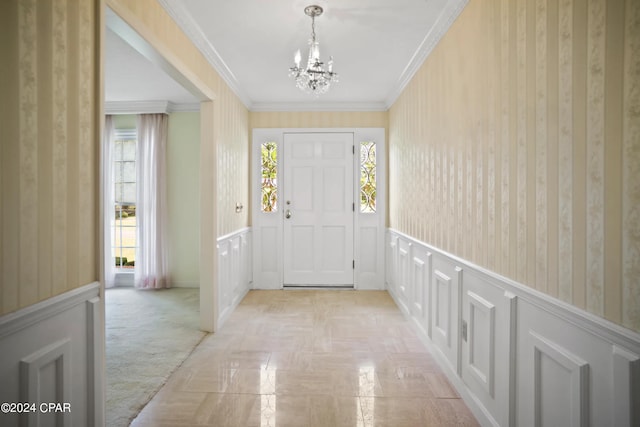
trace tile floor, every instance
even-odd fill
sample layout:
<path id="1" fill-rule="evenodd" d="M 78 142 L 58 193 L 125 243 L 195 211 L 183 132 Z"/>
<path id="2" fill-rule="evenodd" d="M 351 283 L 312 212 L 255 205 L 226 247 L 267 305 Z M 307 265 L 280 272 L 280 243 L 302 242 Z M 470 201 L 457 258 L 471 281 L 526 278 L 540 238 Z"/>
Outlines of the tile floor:
<path id="1" fill-rule="evenodd" d="M 132 423 L 133 427 L 194 426 L 280 426 L 355 426 L 476 426 L 477 422 L 411 328 L 387 292 L 316 290 L 290 290 L 284 291 L 250 291 L 220 331 L 204 340 Z"/>

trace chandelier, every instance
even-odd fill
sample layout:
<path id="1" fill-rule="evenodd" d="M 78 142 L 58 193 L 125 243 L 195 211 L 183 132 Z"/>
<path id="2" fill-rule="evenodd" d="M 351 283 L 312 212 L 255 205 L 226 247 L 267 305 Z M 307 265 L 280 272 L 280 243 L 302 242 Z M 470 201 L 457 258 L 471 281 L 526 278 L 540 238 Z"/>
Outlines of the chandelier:
<path id="1" fill-rule="evenodd" d="M 301 68 L 301 54 L 299 48 L 296 52 L 294 58 L 295 66 L 290 67 L 289 76 L 295 79 L 297 87 L 305 92 L 319 95 L 328 91 L 331 83 L 338 82 L 338 74 L 333 71 L 333 57 L 330 55 L 326 70 L 324 67 L 324 63 L 320 61 L 319 44 L 316 39 L 315 28 L 315 18 L 322 15 L 323 11 L 322 7 L 315 5 L 311 5 L 304 9 L 305 14 L 311 17 L 312 21 L 312 27 L 311 38 L 309 42 L 309 48 L 307 64 L 305 68 Z"/>

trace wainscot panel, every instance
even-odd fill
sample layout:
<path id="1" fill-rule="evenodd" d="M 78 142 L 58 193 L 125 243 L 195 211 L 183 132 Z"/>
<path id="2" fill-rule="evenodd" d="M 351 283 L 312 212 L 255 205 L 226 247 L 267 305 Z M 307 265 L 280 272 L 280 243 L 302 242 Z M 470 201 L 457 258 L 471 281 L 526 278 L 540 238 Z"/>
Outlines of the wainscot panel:
<path id="1" fill-rule="evenodd" d="M 497 426 L 563 425 L 570 426 L 599 425 L 632 426 L 640 424 L 640 335 L 634 332 L 470 263 L 394 230 L 388 230 L 386 242 L 388 290 L 405 315 L 412 321 L 423 341 L 482 425 Z"/>
<path id="2" fill-rule="evenodd" d="M 103 385 L 104 381 L 103 347 L 104 340 L 103 305 L 100 295 L 100 285 L 96 282 L 59 295 L 0 318 L 0 402 L 19 405 L 28 404 L 27 411 L 22 411 L 16 406 L 14 411 L 0 413 L 0 426 L 26 426 L 69 425 L 96 426 L 104 425 Z"/>
<path id="3" fill-rule="evenodd" d="M 218 293 L 217 297 L 218 309 L 218 327 L 222 326 L 229 316 L 244 297 L 250 288 L 252 280 L 252 250 L 251 229 L 245 228 L 232 233 L 218 238 L 217 242 L 218 264 Z"/>

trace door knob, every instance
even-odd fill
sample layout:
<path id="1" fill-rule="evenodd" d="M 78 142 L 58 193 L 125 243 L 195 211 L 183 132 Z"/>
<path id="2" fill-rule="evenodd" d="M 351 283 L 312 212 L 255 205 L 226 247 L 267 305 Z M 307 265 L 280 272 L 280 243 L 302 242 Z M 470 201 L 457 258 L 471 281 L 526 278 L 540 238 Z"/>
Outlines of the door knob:
<path id="1" fill-rule="evenodd" d="M 288 208 L 285 213 L 285 218 L 289 219 L 291 216 L 291 212 Z"/>

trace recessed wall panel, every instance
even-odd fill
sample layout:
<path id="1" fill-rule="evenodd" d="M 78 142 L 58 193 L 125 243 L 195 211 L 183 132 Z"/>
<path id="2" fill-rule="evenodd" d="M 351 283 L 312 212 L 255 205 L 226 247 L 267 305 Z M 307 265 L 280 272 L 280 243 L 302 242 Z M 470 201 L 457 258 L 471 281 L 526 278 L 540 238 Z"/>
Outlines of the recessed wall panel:
<path id="1" fill-rule="evenodd" d="M 409 256 L 409 245 L 402 241 L 401 240 L 398 253 L 399 255 L 399 275 L 398 290 L 400 291 L 400 295 L 403 300 L 405 304 L 408 304 L 408 299 L 409 275 L 410 271 Z"/>
<path id="2" fill-rule="evenodd" d="M 483 387 L 488 394 L 492 397 L 494 396 L 494 367 L 495 319 L 495 306 L 474 292 L 468 291 L 467 296 L 469 304 L 468 339 L 469 343 L 468 356 L 469 371 Z"/>
<path id="3" fill-rule="evenodd" d="M 261 255 L 262 257 L 261 272 L 275 272 L 279 271 L 278 258 L 278 235 L 279 231 L 278 227 L 262 227 L 259 231 L 261 234 Z"/>
<path id="4" fill-rule="evenodd" d="M 571 426 L 571 408 L 572 404 L 571 395 L 571 372 L 544 353 L 539 353 L 536 369 L 536 399 L 538 402 L 538 406 L 536 410 L 536 426 Z"/>
<path id="5" fill-rule="evenodd" d="M 533 350 L 534 402 L 533 425 L 538 426 L 564 426 L 579 427 L 589 425 L 589 413 L 588 409 L 589 393 L 588 370 L 589 364 L 557 343 L 550 340 L 531 330 L 529 334 Z"/>
<path id="6" fill-rule="evenodd" d="M 386 257 L 387 268 L 386 275 L 386 280 L 389 286 L 395 291 L 397 285 L 398 279 L 397 275 L 398 268 L 397 264 L 398 254 L 398 238 L 394 236 L 389 236 Z"/>
<path id="7" fill-rule="evenodd" d="M 421 319 L 424 315 L 424 306 L 425 280 L 425 265 L 424 261 L 415 257 L 413 259 L 412 271 L 413 285 L 412 283 L 413 293 L 412 302 L 414 315 L 418 316 Z"/>
<path id="8" fill-rule="evenodd" d="M 231 280 L 231 274 L 229 242 L 224 242 L 218 245 L 218 260 L 219 276 L 218 291 L 219 301 L 222 306 L 225 307 L 229 305 L 230 295 L 230 288 L 232 287 Z"/>
<path id="9" fill-rule="evenodd" d="M 20 362 L 20 387 L 21 401 L 28 403 L 55 402 L 68 402 L 71 397 L 72 378 L 71 373 L 71 359 L 72 351 L 71 340 L 67 338 L 48 345 L 25 357 Z M 37 411 L 23 414 L 26 426 L 53 425 L 70 425 L 70 413 L 41 413 Z"/>
<path id="10" fill-rule="evenodd" d="M 375 273 L 378 271 L 376 261 L 378 243 L 377 241 L 378 231 L 376 227 L 361 227 L 360 232 L 360 263 L 359 267 L 361 273 Z"/>
<path id="11" fill-rule="evenodd" d="M 435 300 L 436 304 L 435 311 L 435 328 L 439 334 L 448 348 L 451 344 L 451 335 L 450 327 L 451 321 L 450 317 L 451 301 L 451 278 L 441 272 L 436 270 L 434 275 L 435 279 Z"/>

